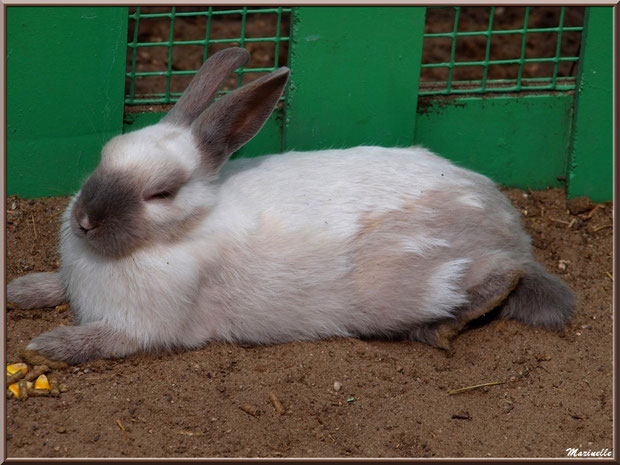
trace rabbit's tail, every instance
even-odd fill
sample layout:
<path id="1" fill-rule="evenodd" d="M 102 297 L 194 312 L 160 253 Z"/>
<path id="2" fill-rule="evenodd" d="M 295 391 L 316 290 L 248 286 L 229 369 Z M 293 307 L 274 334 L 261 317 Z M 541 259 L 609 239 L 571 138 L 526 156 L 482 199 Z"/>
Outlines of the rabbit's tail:
<path id="1" fill-rule="evenodd" d="M 574 293 L 561 279 L 548 273 L 540 264 L 536 263 L 529 267 L 517 286 L 505 302 L 501 311 L 501 317 L 513 319 L 532 325 L 554 330 L 561 330 L 573 316 L 576 300 Z"/>

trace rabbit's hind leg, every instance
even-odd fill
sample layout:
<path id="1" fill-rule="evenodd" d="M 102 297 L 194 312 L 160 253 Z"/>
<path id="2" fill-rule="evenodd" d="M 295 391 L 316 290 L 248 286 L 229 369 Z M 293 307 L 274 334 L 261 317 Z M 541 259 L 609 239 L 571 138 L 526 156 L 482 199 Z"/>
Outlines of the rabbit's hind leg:
<path id="1" fill-rule="evenodd" d="M 467 290 L 468 303 L 456 310 L 453 317 L 440 320 L 427 325 L 414 327 L 409 332 L 409 339 L 427 343 L 435 347 L 450 351 L 451 347 L 450 341 L 469 323 L 481 317 L 494 309 L 504 302 L 510 293 L 515 289 L 523 275 L 523 270 L 512 270 L 499 273 L 490 274 L 480 283 Z"/>

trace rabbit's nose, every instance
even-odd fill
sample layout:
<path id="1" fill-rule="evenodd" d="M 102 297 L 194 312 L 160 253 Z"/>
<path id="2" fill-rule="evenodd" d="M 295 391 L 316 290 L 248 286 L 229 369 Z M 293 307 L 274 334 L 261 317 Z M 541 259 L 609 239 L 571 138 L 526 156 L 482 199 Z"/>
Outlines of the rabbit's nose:
<path id="1" fill-rule="evenodd" d="M 95 227 L 91 222 L 87 214 L 84 214 L 78 221 L 78 223 L 81 229 L 85 232 L 87 232 Z"/>

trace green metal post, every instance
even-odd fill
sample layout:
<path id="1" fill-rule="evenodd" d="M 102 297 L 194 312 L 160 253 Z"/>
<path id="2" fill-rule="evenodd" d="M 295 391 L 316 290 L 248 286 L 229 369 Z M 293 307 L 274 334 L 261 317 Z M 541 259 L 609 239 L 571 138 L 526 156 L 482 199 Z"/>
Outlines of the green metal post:
<path id="1" fill-rule="evenodd" d="M 568 177 L 568 196 L 573 197 L 585 195 L 596 201 L 608 201 L 613 199 L 613 7 L 589 7 L 586 11 L 578 75 Z"/>
<path id="2" fill-rule="evenodd" d="M 422 49 L 425 7 L 296 7 L 292 12 L 289 60 L 291 71 L 288 93 L 284 134 L 284 150 L 306 150 L 348 147 L 358 145 L 406 146 L 413 143 Z"/>
<path id="3" fill-rule="evenodd" d="M 126 7 L 36 7 L 10 6 L 6 8 L 7 68 L 7 194 L 28 197 L 36 197 L 68 194 L 77 189 L 84 178 L 98 163 L 101 148 L 108 139 L 122 132 L 128 12 Z"/>

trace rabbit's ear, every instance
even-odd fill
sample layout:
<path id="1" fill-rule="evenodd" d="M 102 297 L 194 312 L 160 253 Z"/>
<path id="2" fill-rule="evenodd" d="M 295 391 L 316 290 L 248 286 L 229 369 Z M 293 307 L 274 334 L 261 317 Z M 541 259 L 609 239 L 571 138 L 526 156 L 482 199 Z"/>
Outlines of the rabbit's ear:
<path id="1" fill-rule="evenodd" d="M 192 124 L 192 131 L 196 138 L 205 161 L 209 166 L 211 172 L 217 171 L 230 155 L 255 136 L 268 118 L 276 105 L 284 90 L 290 72 L 287 67 L 282 67 L 277 70 L 252 82 L 237 90 L 222 97 L 204 111 Z"/>
<path id="2" fill-rule="evenodd" d="M 220 51 L 211 56 L 201 67 L 188 86 L 179 100 L 162 120 L 168 123 L 182 124 L 188 126 L 207 108 L 212 101 L 220 85 L 225 78 L 236 69 L 247 63 L 249 59 L 249 53 L 244 48 L 232 47 Z"/>

